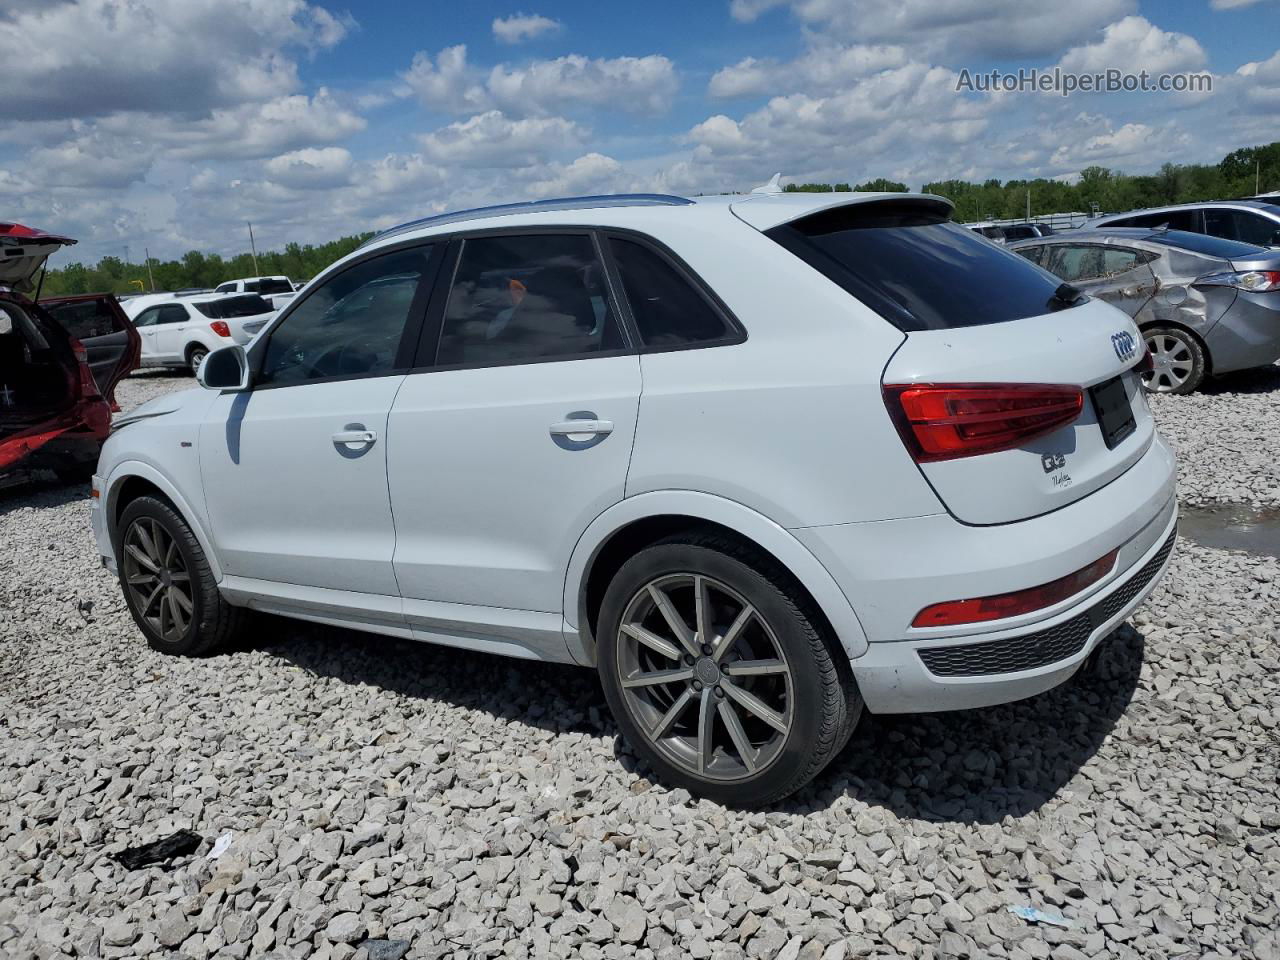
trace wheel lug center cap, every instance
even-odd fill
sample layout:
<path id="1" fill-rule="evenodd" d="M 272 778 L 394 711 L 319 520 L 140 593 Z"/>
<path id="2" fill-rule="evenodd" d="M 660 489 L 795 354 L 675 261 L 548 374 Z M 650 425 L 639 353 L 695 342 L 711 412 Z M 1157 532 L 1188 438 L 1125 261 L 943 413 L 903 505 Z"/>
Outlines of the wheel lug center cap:
<path id="1" fill-rule="evenodd" d="M 717 684 L 721 677 L 720 669 L 714 661 L 707 657 L 702 657 L 696 663 L 694 669 L 694 676 L 705 685 L 710 686 Z"/>

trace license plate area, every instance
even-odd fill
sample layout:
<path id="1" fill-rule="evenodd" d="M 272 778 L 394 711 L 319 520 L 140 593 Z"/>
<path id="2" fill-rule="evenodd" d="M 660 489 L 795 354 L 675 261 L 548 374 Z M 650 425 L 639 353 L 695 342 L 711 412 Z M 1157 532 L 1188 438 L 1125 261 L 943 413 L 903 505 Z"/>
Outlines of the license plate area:
<path id="1" fill-rule="evenodd" d="M 1113 449 L 1135 431 L 1136 423 L 1129 397 L 1122 377 L 1117 377 L 1090 388 L 1089 393 L 1107 449 Z"/>

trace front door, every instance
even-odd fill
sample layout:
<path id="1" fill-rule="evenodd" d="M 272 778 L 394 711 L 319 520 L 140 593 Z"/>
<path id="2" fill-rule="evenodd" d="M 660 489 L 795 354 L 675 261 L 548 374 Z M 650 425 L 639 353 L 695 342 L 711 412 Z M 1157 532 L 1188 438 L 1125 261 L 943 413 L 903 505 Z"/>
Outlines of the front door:
<path id="1" fill-rule="evenodd" d="M 316 287 L 254 345 L 250 366 L 256 369 L 252 391 L 219 396 L 202 428 L 200 462 L 212 535 L 228 575 L 306 587 L 399 597 L 392 565 L 395 536 L 387 485 L 387 417 L 412 352 L 402 341 L 415 343 L 433 261 L 430 247 L 421 245 L 361 260 Z"/>
<path id="2" fill-rule="evenodd" d="M 395 570 L 411 623 L 416 610 L 439 610 L 431 601 L 556 614 L 558 625 L 567 563 L 577 539 L 592 520 L 623 497 L 641 387 L 638 357 L 628 350 L 613 298 L 606 291 L 593 238 L 588 233 L 493 235 L 462 240 L 451 290 L 436 300 L 418 364 L 429 369 L 409 375 L 397 397 L 388 426 L 389 477 L 397 530 Z"/>

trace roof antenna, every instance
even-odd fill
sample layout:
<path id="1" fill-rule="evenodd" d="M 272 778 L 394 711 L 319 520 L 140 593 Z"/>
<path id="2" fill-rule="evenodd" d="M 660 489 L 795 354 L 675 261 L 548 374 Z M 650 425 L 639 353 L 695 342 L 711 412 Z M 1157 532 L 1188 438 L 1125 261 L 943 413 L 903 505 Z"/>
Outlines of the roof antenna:
<path id="1" fill-rule="evenodd" d="M 751 194 L 773 195 L 783 193 L 784 191 L 780 184 L 781 173 L 775 173 L 775 175 L 765 184 L 756 187 L 751 190 Z"/>

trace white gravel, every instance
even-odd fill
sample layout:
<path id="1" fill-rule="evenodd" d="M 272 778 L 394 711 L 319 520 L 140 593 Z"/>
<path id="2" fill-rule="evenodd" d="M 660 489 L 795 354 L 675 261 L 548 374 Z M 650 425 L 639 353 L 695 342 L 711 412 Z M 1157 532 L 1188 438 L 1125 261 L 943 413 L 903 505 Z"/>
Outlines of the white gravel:
<path id="1" fill-rule="evenodd" d="M 1280 651 L 1276 628 L 1278 561 L 1181 543 L 1169 577 L 1093 673 L 1039 698 L 979 712 L 869 719 L 834 765 L 797 799 L 770 811 L 731 811 L 650 782 L 619 739 L 592 674 L 269 619 L 242 647 L 202 661 L 164 658 L 145 647 L 93 549 L 80 488 L 0 493 L 0 957 L 755 957 L 820 960 L 849 956 L 1060 958 L 1280 957 Z M 1274 414 L 1273 394 L 1240 392 L 1156 401 L 1158 415 L 1186 458 L 1208 455 Z M 128 872 L 110 855 L 185 827 L 206 838 L 196 856 Z M 1187 498 L 1236 499 L 1208 462 L 1185 462 Z M 1269 458 L 1251 454 L 1238 460 L 1243 490 L 1273 498 L 1278 484 Z M 120 390 L 124 407 L 190 378 L 134 377 Z M 1028 923 L 1005 911 L 1023 903 L 1069 919 L 1070 928 Z M 202 856 L 223 833 L 234 840 L 216 862 Z"/>

